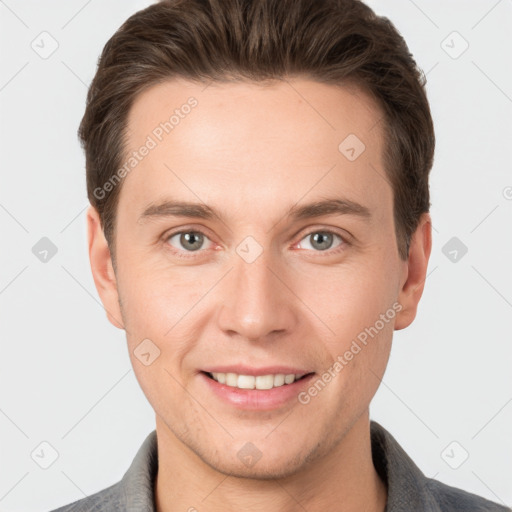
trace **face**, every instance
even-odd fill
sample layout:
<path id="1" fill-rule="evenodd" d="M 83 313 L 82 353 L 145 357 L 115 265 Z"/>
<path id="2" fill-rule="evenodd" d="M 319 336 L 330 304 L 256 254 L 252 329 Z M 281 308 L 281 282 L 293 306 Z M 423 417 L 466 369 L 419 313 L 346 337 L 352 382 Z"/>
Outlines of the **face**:
<path id="1" fill-rule="evenodd" d="M 149 88 L 137 98 L 129 114 L 127 160 L 137 152 L 121 187 L 116 224 L 116 272 L 101 272 L 108 255 L 93 211 L 89 211 L 91 259 L 97 287 L 113 324 L 126 329 L 130 357 L 140 385 L 156 413 L 158 434 L 174 436 L 209 466 L 226 474 L 273 478 L 297 473 L 332 451 L 362 415 L 366 414 L 387 364 L 393 331 L 412 322 L 429 254 L 428 239 L 420 233 L 412 244 L 409 262 L 399 259 L 393 217 L 393 192 L 384 176 L 381 110 L 361 91 L 297 79 L 266 85 L 244 83 L 200 85 L 185 81 L 171 81 Z M 287 385 L 279 375 L 305 374 L 304 378 Z M 238 389 L 232 386 L 275 385 L 273 389 Z M 226 383 L 216 382 L 207 373 L 236 374 L 218 379 Z"/>

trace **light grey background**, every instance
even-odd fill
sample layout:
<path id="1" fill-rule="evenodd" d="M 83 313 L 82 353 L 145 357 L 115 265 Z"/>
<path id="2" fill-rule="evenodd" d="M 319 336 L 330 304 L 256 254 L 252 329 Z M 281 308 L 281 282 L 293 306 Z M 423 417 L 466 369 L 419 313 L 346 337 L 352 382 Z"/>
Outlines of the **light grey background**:
<path id="1" fill-rule="evenodd" d="M 109 325 L 94 286 L 88 262 L 85 219 L 86 198 L 84 159 L 75 134 L 83 112 L 85 95 L 103 45 L 127 17 L 150 2 L 130 0 L 72 0 L 65 1 L 0 0 L 0 135 L 1 153 L 0 222 L 3 244 L 0 253 L 0 512 L 48 510 L 93 493 L 120 480 L 145 437 L 154 427 L 154 414 L 137 383 L 127 354 L 124 332 Z M 511 1 L 395 0 L 383 3 L 372 0 L 369 4 L 396 24 L 428 78 L 428 91 L 437 133 L 437 150 L 431 181 L 434 240 L 425 292 L 414 325 L 396 333 L 389 366 L 371 408 L 371 416 L 391 432 L 427 476 L 512 506 L 512 354 L 510 329 L 512 314 L 512 178 L 510 149 L 512 141 Z M 50 238 L 58 252 L 44 264 L 31 251 L 42 237 Z M 469 249 L 466 255 L 454 246 L 444 246 L 455 236 Z M 43 441 L 50 443 L 59 456 L 46 470 L 38 465 L 51 462 L 51 449 Z M 53 39 L 59 46 L 47 59 L 39 54 L 52 48 Z M 467 451 L 469 458 L 455 470 L 451 466 L 459 464 Z"/>

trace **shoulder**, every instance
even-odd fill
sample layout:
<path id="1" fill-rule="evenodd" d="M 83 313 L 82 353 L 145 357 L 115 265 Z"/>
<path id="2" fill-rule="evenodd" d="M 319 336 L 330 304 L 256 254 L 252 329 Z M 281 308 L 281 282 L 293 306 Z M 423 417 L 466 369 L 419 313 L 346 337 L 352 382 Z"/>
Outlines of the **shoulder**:
<path id="1" fill-rule="evenodd" d="M 93 512 L 108 511 L 110 512 L 119 510 L 119 511 L 123 510 L 120 500 L 120 484 L 119 482 L 115 484 L 91 495 L 83 498 L 76 501 L 53 510 L 50 512 Z"/>
<path id="2" fill-rule="evenodd" d="M 388 491 L 388 512 L 402 511 L 431 512 L 512 512 L 512 509 L 463 490 L 446 484 L 434 479 L 426 477 L 393 436 L 381 425 L 372 419 L 371 424 L 372 456 L 375 467 L 382 479 L 387 483 Z"/>
<path id="3" fill-rule="evenodd" d="M 50 512 L 125 512 L 129 510 L 136 510 L 142 512 L 154 512 L 155 508 L 153 489 L 158 467 L 157 439 L 155 429 L 148 434 L 121 480 L 110 486 L 91 495 L 56 509 Z"/>
<path id="4" fill-rule="evenodd" d="M 434 479 L 426 478 L 425 485 L 437 504 L 439 508 L 442 512 L 512 512 L 512 509 L 463 490 L 459 488 L 453 487 Z"/>

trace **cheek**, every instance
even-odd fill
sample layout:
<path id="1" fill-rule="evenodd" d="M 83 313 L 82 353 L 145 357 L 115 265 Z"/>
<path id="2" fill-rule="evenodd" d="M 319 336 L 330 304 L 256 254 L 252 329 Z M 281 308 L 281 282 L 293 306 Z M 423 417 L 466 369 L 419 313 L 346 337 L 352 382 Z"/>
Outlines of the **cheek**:
<path id="1" fill-rule="evenodd" d="M 190 268 L 163 268 L 159 265 L 147 261 L 137 263 L 130 266 L 126 263 L 120 271 L 119 290 L 125 314 L 133 328 L 140 333 L 157 332 L 160 338 L 174 325 L 197 303 L 207 290 L 207 283 L 201 284 L 202 280 L 198 279 L 198 270 L 193 276 Z"/>
<path id="2" fill-rule="evenodd" d="M 349 264 L 340 266 L 336 268 L 319 267 L 308 274 L 296 279 L 291 287 L 295 290 L 297 294 L 307 305 L 312 314 L 320 321 L 319 326 L 323 324 L 326 336 L 335 345 L 344 345 L 364 329 L 373 325 L 393 304 L 396 299 L 396 294 L 393 282 L 393 275 L 390 269 L 379 268 L 376 263 L 367 262 L 362 264 Z"/>
<path id="3" fill-rule="evenodd" d="M 172 385 L 172 379 L 167 371 L 176 374 L 188 352 L 193 348 L 195 340 L 200 339 L 201 331 L 208 316 L 202 308 L 205 302 L 201 300 L 211 287 L 210 279 L 195 279 L 190 268 L 161 269 L 156 266 L 129 268 L 125 266 L 121 274 L 119 292 L 123 307 L 123 317 L 125 321 L 126 337 L 132 363 L 140 383 L 146 394 L 150 388 L 165 382 L 165 386 Z M 143 349 L 143 343 L 147 343 L 149 352 L 159 354 L 150 367 L 143 366 L 137 356 Z"/>

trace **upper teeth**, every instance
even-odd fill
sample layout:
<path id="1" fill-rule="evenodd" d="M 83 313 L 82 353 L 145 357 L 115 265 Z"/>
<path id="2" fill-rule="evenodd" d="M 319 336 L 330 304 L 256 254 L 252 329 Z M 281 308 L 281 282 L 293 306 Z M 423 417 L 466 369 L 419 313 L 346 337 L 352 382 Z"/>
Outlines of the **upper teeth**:
<path id="1" fill-rule="evenodd" d="M 222 384 L 243 389 L 254 389 L 265 390 L 281 386 L 285 384 L 290 384 L 302 377 L 305 374 L 281 374 L 257 376 L 241 375 L 233 373 L 227 373 L 213 372 L 211 374 L 215 380 Z"/>

